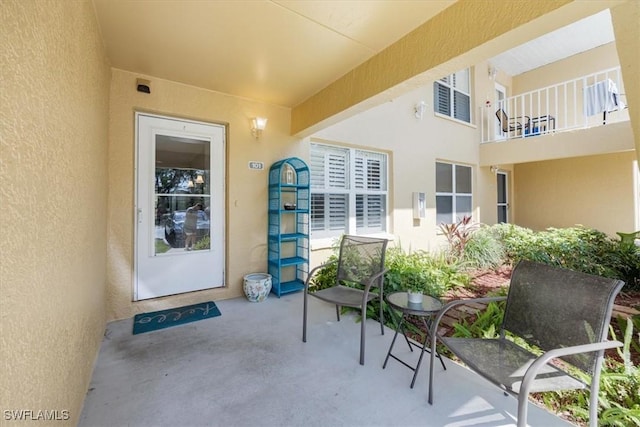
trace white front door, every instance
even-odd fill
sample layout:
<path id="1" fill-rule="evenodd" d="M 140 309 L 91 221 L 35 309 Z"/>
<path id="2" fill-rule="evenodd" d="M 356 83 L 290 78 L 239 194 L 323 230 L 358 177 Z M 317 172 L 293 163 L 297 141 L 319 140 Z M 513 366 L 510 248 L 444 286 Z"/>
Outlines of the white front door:
<path id="1" fill-rule="evenodd" d="M 137 159 L 135 217 L 136 228 L 135 239 L 135 274 L 134 301 L 223 286 L 224 282 L 224 247 L 225 213 L 224 200 L 225 126 L 169 118 L 136 113 Z"/>

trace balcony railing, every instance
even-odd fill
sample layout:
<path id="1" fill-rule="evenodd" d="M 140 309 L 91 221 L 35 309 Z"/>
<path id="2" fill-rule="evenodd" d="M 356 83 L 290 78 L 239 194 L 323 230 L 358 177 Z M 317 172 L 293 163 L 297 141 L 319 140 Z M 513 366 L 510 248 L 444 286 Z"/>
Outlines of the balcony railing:
<path id="1" fill-rule="evenodd" d="M 528 137 L 551 133 L 591 127 L 630 119 L 626 110 L 626 101 L 620 67 L 605 70 L 560 83 L 513 96 L 481 108 L 479 114 L 479 125 L 481 133 L 481 143 Z"/>

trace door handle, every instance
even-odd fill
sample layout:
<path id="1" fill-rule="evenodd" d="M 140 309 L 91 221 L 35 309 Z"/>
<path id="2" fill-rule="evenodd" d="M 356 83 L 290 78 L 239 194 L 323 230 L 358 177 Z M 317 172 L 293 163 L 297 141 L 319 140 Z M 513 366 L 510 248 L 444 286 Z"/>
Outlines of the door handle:
<path id="1" fill-rule="evenodd" d="M 142 216 L 143 216 L 142 213 L 143 213 L 142 209 L 137 209 L 138 223 L 141 224 L 143 219 Z"/>

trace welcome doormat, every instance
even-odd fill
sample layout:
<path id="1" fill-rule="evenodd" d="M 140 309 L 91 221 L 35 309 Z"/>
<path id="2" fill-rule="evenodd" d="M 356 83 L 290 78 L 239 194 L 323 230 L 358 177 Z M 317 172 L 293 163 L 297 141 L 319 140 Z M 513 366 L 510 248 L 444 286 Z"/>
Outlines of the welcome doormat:
<path id="1" fill-rule="evenodd" d="M 153 312 L 139 314 L 134 317 L 133 330 L 133 334 L 138 334 L 166 328 L 218 316 L 222 315 L 213 301 L 208 301 L 203 303 Z"/>

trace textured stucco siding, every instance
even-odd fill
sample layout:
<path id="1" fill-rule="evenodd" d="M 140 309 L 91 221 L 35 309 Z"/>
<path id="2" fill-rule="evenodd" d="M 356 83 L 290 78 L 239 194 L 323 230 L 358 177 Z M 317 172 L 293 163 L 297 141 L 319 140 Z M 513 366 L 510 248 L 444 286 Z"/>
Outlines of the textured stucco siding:
<path id="1" fill-rule="evenodd" d="M 108 289 L 108 320 L 131 317 L 137 313 L 157 310 L 209 300 L 226 299 L 243 295 L 242 279 L 247 273 L 266 271 L 267 249 L 267 178 L 270 165 L 281 158 L 295 156 L 306 158 L 308 149 L 300 140 L 288 134 L 290 123 L 290 109 L 253 101 L 157 78 L 114 69 L 111 88 L 110 123 L 109 172 Z M 225 287 L 136 302 L 133 303 L 135 242 L 134 212 L 135 188 L 135 111 L 155 113 L 161 115 L 222 124 L 227 125 L 226 152 L 226 258 Z M 268 118 L 267 128 L 257 141 L 250 132 L 250 119 L 257 116 Z M 151 94 L 136 92 L 136 80 L 139 76 L 151 81 Z M 265 170 L 249 170 L 248 161 L 263 161 Z"/>
<path id="2" fill-rule="evenodd" d="M 578 224 L 602 231 L 615 238 L 618 231 L 626 232 L 635 231 L 633 187 L 634 174 L 633 161 L 637 158 L 633 151 L 602 155 L 578 157 L 540 162 L 532 162 L 515 165 L 514 173 L 515 181 L 515 203 L 518 208 L 514 222 L 519 225 L 537 230 L 542 230 L 551 227 L 570 227 Z"/>
<path id="3" fill-rule="evenodd" d="M 412 86 L 416 87 L 478 62 L 529 39 L 532 35 L 543 34 L 555 25 L 559 25 L 571 14 L 561 11 L 553 16 L 545 16 L 545 21 L 534 27 L 526 26 L 537 18 L 556 11 L 566 5 L 571 4 L 571 0 L 549 0 L 536 2 L 505 0 L 494 0 L 489 3 L 476 0 L 460 0 L 439 14 L 294 108 L 292 112 L 292 133 L 301 133 L 316 130 L 320 123 L 327 121 L 334 123 L 344 118 L 347 111 L 353 111 L 370 106 L 382 92 L 398 96 L 398 91 L 405 91 Z M 525 30 L 527 39 L 521 39 Z M 515 29 L 517 33 L 506 34 Z"/>
<path id="4" fill-rule="evenodd" d="M 0 50 L 1 54 L 0 119 L 1 152 L 0 181 L 0 221 L 4 230 L 0 235 L 0 415 L 4 424 L 13 425 L 4 410 L 34 410 L 30 418 L 37 418 L 39 411 L 55 411 L 56 425 L 76 425 L 104 329 L 105 319 L 108 105 L 110 73 L 91 3 L 87 1 L 4 1 L 0 2 Z M 28 425 L 32 422 L 16 421 L 14 425 Z M 32 421 L 38 425 L 48 425 L 40 421 Z"/>

